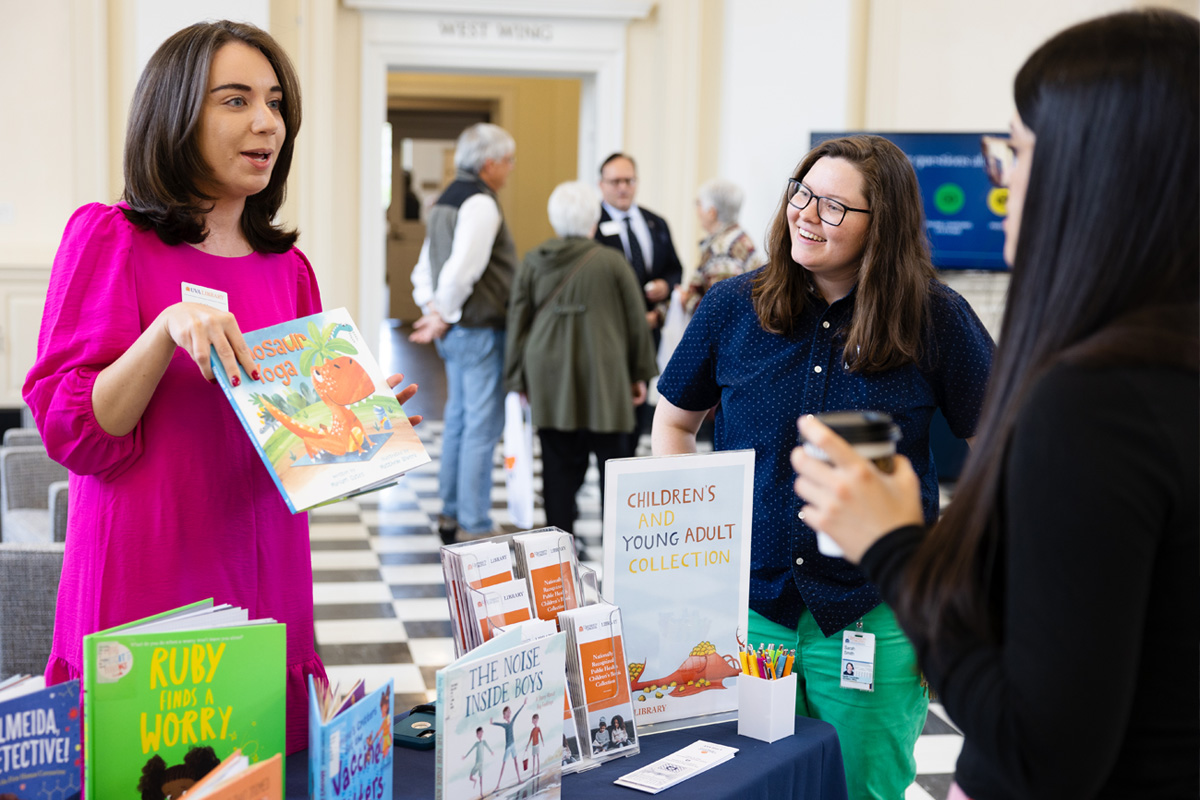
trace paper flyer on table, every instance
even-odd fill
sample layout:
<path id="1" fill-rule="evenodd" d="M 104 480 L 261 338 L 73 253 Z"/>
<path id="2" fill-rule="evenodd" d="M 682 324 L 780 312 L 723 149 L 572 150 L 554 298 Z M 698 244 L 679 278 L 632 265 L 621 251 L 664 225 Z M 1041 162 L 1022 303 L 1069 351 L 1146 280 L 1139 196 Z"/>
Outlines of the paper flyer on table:
<path id="1" fill-rule="evenodd" d="M 739 749 L 699 740 L 665 757 L 617 778 L 613 783 L 653 794 L 682 782 L 733 758 Z"/>
<path id="2" fill-rule="evenodd" d="M 611 460 L 607 463 L 603 538 L 605 555 L 603 597 L 624 610 L 624 639 L 638 727 L 737 710 L 738 642 L 747 636 L 754 460 L 752 449 L 692 455 Z"/>

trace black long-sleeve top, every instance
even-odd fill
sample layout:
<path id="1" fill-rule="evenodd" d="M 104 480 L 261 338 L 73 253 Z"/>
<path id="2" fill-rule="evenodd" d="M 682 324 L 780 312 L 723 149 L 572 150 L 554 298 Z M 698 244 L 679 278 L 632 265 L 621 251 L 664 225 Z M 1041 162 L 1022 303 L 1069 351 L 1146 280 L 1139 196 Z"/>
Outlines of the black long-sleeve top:
<path id="1" fill-rule="evenodd" d="M 1195 372 L 1158 368 L 1105 368 L 1057 367 L 1038 382 L 1019 416 L 1005 463 L 1003 490 L 1003 574 L 996 583 L 1002 620 L 999 645 L 968 636 L 941 637 L 935 650 L 901 618 L 950 716 L 966 735 L 955 779 L 971 798 L 1197 798 L 1200 786 L 1200 383 Z M 884 537 L 867 552 L 861 566 L 889 603 L 896 604 L 906 563 L 925 533 L 921 528 L 902 528 Z"/>

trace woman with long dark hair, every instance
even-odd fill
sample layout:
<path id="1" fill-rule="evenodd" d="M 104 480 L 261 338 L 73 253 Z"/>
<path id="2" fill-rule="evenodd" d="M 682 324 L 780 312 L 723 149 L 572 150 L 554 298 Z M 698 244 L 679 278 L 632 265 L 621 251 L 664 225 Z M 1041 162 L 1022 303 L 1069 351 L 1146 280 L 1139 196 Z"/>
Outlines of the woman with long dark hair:
<path id="1" fill-rule="evenodd" d="M 148 61 L 133 97 L 125 148 L 123 203 L 85 205 L 70 218 L 54 263 L 34 365 L 22 390 L 51 456 L 70 470 L 70 506 L 52 649 L 44 677 L 51 684 L 81 677 L 84 635 L 207 598 L 247 608 L 254 618 L 270 617 L 287 624 L 287 753 L 303 749 L 307 740 L 307 676 L 326 674 L 314 647 L 312 577 L 307 514 L 291 515 L 212 374 L 210 346 L 236 384 L 239 363 L 256 381 L 260 373 L 241 333 L 314 313 L 322 308 L 315 276 L 305 256 L 293 246 L 298 234 L 274 220 L 282 202 L 301 115 L 299 84 L 288 56 L 270 35 L 251 25 L 225 21 L 192 25 L 169 37 Z M 407 387 L 397 399 L 411 398 L 416 387 Z"/>
<path id="2" fill-rule="evenodd" d="M 851 409 L 873 409 L 890 413 L 904 434 L 898 446 L 920 467 L 924 518 L 931 523 L 939 513 L 938 483 L 928 438 L 933 411 L 941 409 L 957 437 L 973 436 L 993 355 L 991 339 L 966 302 L 937 279 L 929 255 L 919 189 L 912 166 L 895 144 L 875 135 L 828 140 L 807 154 L 789 178 L 767 241 L 768 262 L 762 269 L 719 282 L 706 294 L 661 379 L 653 435 L 655 455 L 695 451 L 695 431 L 716 404 L 715 447 L 756 450 L 748 641 L 796 649 L 797 713 L 829 721 L 838 729 L 851 797 L 901 797 L 915 775 L 914 745 L 925 721 L 927 704 L 913 650 L 874 587 L 855 565 L 821 554 L 802 503 L 794 496 L 788 454 L 797 441 L 795 419 L 798 414 Z M 874 637 L 873 680 L 843 681 L 842 633 L 848 630 Z"/>
<path id="3" fill-rule="evenodd" d="M 965 737 L 952 798 L 1196 797 L 1200 779 L 1200 429 L 1200 25 L 1195 18 L 1158 10 L 1117 14 L 1074 26 L 1049 40 L 1028 59 L 1015 80 L 1016 109 L 1010 142 L 991 142 L 995 181 L 1010 188 L 1005 253 L 1013 271 L 998 359 L 976 445 L 945 517 L 927 533 L 922 523 L 916 475 L 903 459 L 891 477 L 878 472 L 815 419 L 801 419 L 801 434 L 831 456 L 833 467 L 795 450 L 796 486 L 813 524 L 832 535 L 878 586 L 917 647 L 921 663 Z M 1163 653 L 1179 654 L 1168 674 L 1160 668 Z"/>

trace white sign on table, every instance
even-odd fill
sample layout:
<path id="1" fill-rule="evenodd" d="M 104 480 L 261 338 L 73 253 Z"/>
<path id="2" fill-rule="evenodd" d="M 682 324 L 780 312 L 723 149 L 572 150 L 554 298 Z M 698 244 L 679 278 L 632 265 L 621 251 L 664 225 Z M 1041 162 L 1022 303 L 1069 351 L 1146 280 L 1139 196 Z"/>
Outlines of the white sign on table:
<path id="1" fill-rule="evenodd" d="M 737 711 L 737 676 L 740 672 L 739 643 L 746 640 L 747 630 L 753 496 L 754 450 L 742 450 L 689 455 L 611 460 L 607 463 L 603 539 L 604 552 L 603 597 L 621 608 L 635 717 L 640 731 L 681 727 L 688 720 Z"/>

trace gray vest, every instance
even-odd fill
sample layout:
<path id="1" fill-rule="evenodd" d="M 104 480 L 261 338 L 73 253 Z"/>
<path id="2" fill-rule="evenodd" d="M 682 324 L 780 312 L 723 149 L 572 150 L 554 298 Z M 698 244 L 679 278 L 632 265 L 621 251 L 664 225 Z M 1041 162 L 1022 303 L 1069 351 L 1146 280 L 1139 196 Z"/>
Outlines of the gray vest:
<path id="1" fill-rule="evenodd" d="M 508 299 L 516 263 L 515 245 L 502 216 L 500 227 L 493 243 L 488 265 L 474 286 L 471 294 L 463 305 L 459 324 L 465 327 L 505 329 L 506 324 Z M 484 192 L 496 200 L 494 192 L 475 174 L 459 170 L 454 181 L 444 191 L 430 211 L 427 232 L 433 285 L 436 290 L 442 268 L 450 256 L 460 207 L 468 198 Z"/>

